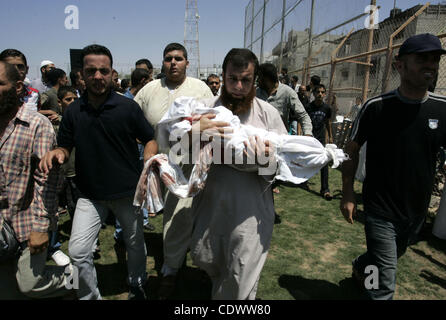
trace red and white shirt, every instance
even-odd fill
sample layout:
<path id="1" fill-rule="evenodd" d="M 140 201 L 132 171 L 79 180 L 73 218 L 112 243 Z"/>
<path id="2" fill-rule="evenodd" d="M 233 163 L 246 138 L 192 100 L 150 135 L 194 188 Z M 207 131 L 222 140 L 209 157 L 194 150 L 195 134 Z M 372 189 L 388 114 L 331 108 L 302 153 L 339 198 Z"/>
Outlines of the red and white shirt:
<path id="1" fill-rule="evenodd" d="M 24 105 L 27 110 L 34 111 L 39 111 L 40 109 L 40 99 L 39 92 L 38 90 L 31 87 L 25 85 L 26 94 L 24 98 Z"/>

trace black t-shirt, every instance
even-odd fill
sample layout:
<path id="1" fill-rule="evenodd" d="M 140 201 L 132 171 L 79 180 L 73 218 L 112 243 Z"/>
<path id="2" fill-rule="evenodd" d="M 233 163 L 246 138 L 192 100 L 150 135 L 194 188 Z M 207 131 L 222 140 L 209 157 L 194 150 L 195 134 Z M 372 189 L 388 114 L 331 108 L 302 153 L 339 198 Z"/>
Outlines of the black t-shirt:
<path id="1" fill-rule="evenodd" d="M 66 110 L 63 116 L 58 135 L 58 145 L 67 149 L 76 148 L 75 166 L 76 172 L 76 184 L 83 195 L 92 200 L 108 200 L 117 199 L 134 195 L 136 187 L 142 168 L 136 138 L 145 144 L 154 138 L 154 131 L 144 116 L 143 112 L 136 102 L 112 91 L 105 103 L 97 110 L 88 104 L 87 94 L 74 102 Z"/>
<path id="2" fill-rule="evenodd" d="M 300 97 L 298 93 L 298 96 L 300 102 L 301 102 L 305 110 L 306 112 L 309 104 L 309 100 L 306 96 L 304 97 Z M 291 107 L 289 118 L 290 118 L 290 122 L 293 121 L 298 121 L 298 119 L 296 114 L 292 108 Z"/>
<path id="3" fill-rule="evenodd" d="M 305 110 L 309 109 L 308 108 L 309 102 L 309 98 L 305 95 L 301 97 L 298 93 L 298 97 L 303 106 L 304 106 Z"/>
<path id="4" fill-rule="evenodd" d="M 430 93 L 423 101 L 411 101 L 400 96 L 399 91 L 395 90 L 384 95 L 368 100 L 361 109 L 354 123 L 351 138 L 360 145 L 367 142 L 366 163 L 366 176 L 363 186 L 363 195 L 365 211 L 373 212 L 394 221 L 412 221 L 426 214 L 432 192 L 437 154 L 441 146 L 446 146 L 446 97 Z"/>
<path id="5" fill-rule="evenodd" d="M 307 108 L 307 112 L 312 122 L 313 129 L 312 133 L 315 138 L 324 144 L 326 139 L 326 123 L 331 117 L 331 108 L 327 104 L 323 103 L 319 106 L 315 104 L 315 101 L 312 101 Z"/>

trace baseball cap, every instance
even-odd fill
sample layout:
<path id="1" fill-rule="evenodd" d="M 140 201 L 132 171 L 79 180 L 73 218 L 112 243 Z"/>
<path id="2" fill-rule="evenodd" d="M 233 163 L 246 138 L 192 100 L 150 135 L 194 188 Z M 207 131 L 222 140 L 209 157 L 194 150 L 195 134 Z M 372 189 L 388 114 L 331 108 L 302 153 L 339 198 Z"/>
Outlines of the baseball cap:
<path id="1" fill-rule="evenodd" d="M 441 54 L 445 54 L 446 50 L 443 49 L 440 41 L 438 37 L 432 34 L 425 33 L 424 34 L 420 34 L 412 36 L 405 40 L 399 50 L 398 57 L 400 57 L 403 55 L 413 53 L 429 52 L 436 51 L 441 52 Z"/>
<path id="2" fill-rule="evenodd" d="M 51 64 L 55 64 L 51 61 L 49 60 L 43 60 L 40 65 L 40 69 L 41 68 L 45 66 Z"/>

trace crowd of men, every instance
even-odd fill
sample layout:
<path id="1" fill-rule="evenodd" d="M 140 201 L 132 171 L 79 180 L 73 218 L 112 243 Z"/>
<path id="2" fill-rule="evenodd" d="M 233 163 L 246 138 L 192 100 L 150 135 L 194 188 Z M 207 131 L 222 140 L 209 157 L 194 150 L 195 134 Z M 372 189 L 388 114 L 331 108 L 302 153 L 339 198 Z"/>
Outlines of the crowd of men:
<path id="1" fill-rule="evenodd" d="M 148 59 L 137 60 L 130 81 L 119 80 L 110 50 L 98 44 L 86 46 L 81 53 L 81 69 L 70 72 L 70 86 L 65 72 L 48 60 L 41 62 L 41 78 L 27 84 L 25 79 L 28 69 L 26 57 L 17 49 L 7 49 L 0 53 L 0 229 L 6 224 L 12 227 L 21 247 L 18 256 L 0 264 L 0 298 L 12 298 L 16 292 L 32 298 L 51 298 L 73 294 L 67 282 L 76 270 L 80 286 L 75 291 L 76 298 L 84 300 L 102 300 L 93 257 L 101 228 L 110 212 L 116 219 L 115 239 L 125 246 L 128 256 L 127 260 L 129 299 L 146 299 L 147 257 L 144 229 L 155 230 L 147 220 L 157 212 L 136 211 L 132 201 L 145 162 L 158 153 L 169 153 L 170 145 L 162 144 L 158 123 L 177 98 L 193 97 L 209 108 L 226 107 L 239 117 L 240 122 L 280 134 L 297 134 L 314 137 L 324 144 L 334 142 L 330 124 L 335 110 L 326 100 L 326 88 L 315 74 L 308 86 L 300 84 L 297 76 L 289 77 L 284 67 L 280 73 L 272 63 L 261 63 L 249 49 L 232 49 L 224 57 L 222 75 L 211 74 L 205 81 L 186 76 L 188 61 L 187 50 L 179 43 L 170 43 L 163 51 L 163 73 L 153 80 L 153 67 Z M 343 165 L 343 196 L 340 208 L 346 220 L 352 224 L 356 209 L 353 185 L 360 147 L 367 142 L 366 167 L 363 195 L 367 252 L 353 261 L 353 275 L 370 299 L 392 299 L 395 288 L 397 261 L 424 221 L 432 187 L 437 151 L 446 145 L 446 98 L 427 91 L 438 73 L 440 56 L 445 53 L 437 36 L 422 34 L 407 39 L 401 47 L 395 63 L 401 79 L 398 89 L 358 104 L 351 139 L 346 149 L 351 159 Z M 260 176 L 260 156 L 273 154 L 270 142 L 259 137 L 251 137 L 245 151 L 254 155 L 255 163 L 229 164 L 212 164 L 204 188 L 196 197 L 181 199 L 165 190 L 163 216 L 163 263 L 158 297 L 166 300 L 174 293 L 178 274 L 189 249 L 193 263 L 208 274 L 212 282 L 212 299 L 255 299 L 261 272 L 267 257 L 275 221 L 273 176 Z M 193 131 L 202 133 L 212 131 L 214 139 L 225 137 L 229 123 L 214 120 L 215 114 L 209 113 L 191 119 Z M 67 256 L 59 250 L 57 239 L 57 221 L 64 208 L 70 213 L 72 223 Z M 379 287 L 370 289 L 364 287 L 365 269 L 371 265 L 378 266 Z M 321 197 L 332 200 L 328 184 L 328 166 L 321 170 Z M 192 172 L 193 163 L 182 163 L 181 167 L 187 179 Z M 56 261 L 56 267 L 45 264 L 50 256 Z M 378 123 L 382 130 L 373 130 Z"/>

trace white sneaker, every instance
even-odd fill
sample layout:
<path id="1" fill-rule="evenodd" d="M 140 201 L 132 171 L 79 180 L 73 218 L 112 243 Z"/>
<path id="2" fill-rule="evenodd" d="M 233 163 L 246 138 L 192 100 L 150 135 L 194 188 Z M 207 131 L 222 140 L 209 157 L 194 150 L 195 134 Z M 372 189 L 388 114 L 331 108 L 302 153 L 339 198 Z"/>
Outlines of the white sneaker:
<path id="1" fill-rule="evenodd" d="M 51 257 L 55 262 L 58 266 L 65 266 L 69 264 L 70 264 L 70 258 L 60 250 L 58 250 L 54 252 Z"/>

